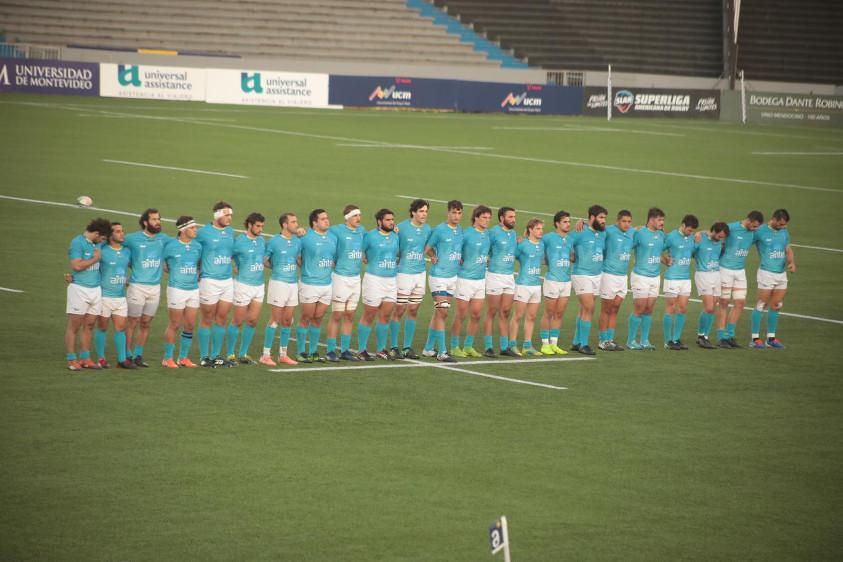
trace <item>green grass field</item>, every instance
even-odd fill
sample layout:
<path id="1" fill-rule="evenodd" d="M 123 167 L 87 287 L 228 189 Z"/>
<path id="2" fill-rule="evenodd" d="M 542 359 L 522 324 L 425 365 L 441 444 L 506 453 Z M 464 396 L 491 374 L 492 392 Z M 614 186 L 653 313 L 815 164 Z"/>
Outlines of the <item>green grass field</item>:
<path id="1" fill-rule="evenodd" d="M 127 100 L 4 95 L 0 97 L 3 261 L 0 286 L 25 292 L 0 291 L 3 306 L 0 392 L 0 560 L 73 560 L 488 560 L 487 526 L 503 513 L 509 518 L 513 560 L 818 560 L 839 558 L 843 491 L 843 385 L 837 345 L 843 339 L 842 242 L 835 227 L 843 205 L 843 157 L 825 155 L 757 155 L 752 152 L 843 152 L 843 131 L 674 120 L 605 120 L 524 116 L 289 110 Z M 209 219 L 213 201 L 231 201 L 238 223 L 251 210 L 264 212 L 274 233 L 279 213 L 325 207 L 335 221 L 349 201 L 362 206 L 369 227 L 375 210 L 386 205 L 404 218 L 410 196 L 518 207 L 522 227 L 533 211 L 551 214 L 562 207 L 581 217 L 592 203 L 631 210 L 638 225 L 651 205 L 663 207 L 671 230 L 686 212 L 697 213 L 703 225 L 785 206 L 791 213 L 791 238 L 796 247 L 797 265 L 784 310 L 778 331 L 788 349 L 597 354 L 596 360 L 469 365 L 467 373 L 431 367 L 274 373 L 260 366 L 223 370 L 66 371 L 63 344 L 67 246 L 91 218 L 102 215 L 134 227 L 133 217 L 42 202 L 71 203 L 81 194 L 92 195 L 96 207 L 134 213 L 154 205 L 170 220 L 183 213 Z M 158 365 L 166 316 L 162 303 L 145 356 Z M 110 163 L 106 159 L 237 174 L 247 179 Z M 481 377 L 478 373 L 566 387 L 566 391 Z M 700 304 L 690 304 L 685 341 L 692 340 Z M 561 338 L 569 342 L 577 306 L 571 302 Z M 622 307 L 617 339 L 625 340 L 630 302 Z M 431 306 L 424 304 L 416 345 L 420 347 Z M 653 340 L 661 342 L 661 303 L 654 318 Z M 739 341 L 749 341 L 749 313 L 738 327 Z M 752 299 L 757 258 L 753 249 L 748 268 Z M 433 204 L 431 223 L 444 219 L 444 205 Z"/>

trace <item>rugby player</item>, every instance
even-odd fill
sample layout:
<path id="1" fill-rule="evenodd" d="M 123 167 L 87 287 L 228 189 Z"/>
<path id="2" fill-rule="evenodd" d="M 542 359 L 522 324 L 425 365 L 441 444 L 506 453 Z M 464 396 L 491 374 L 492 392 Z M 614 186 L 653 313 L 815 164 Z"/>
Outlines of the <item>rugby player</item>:
<path id="1" fill-rule="evenodd" d="M 630 211 L 624 209 L 618 212 L 616 219 L 616 223 L 607 227 L 600 287 L 601 308 L 599 319 L 599 349 L 606 351 L 623 351 L 624 347 L 616 343 L 614 339 L 619 309 L 628 291 L 628 272 L 635 232 L 632 228 L 632 216 Z"/>
<path id="2" fill-rule="evenodd" d="M 283 213 L 279 218 L 281 232 L 273 237 L 266 246 L 264 266 L 272 269 L 268 288 L 267 301 L 271 306 L 270 319 L 265 330 L 262 355 L 259 361 L 262 365 L 274 366 L 278 364 L 270 357 L 276 330 L 279 324 L 281 325 L 279 358 L 278 363 L 297 365 L 296 361 L 287 355 L 287 349 L 291 334 L 291 329 L 295 308 L 298 304 L 297 270 L 301 263 L 301 240 L 296 234 L 299 228 L 296 215 L 292 213 Z"/>
<path id="3" fill-rule="evenodd" d="M 515 257 L 519 264 L 519 272 L 516 278 L 516 289 L 514 297 L 514 312 L 508 331 L 510 337 L 509 348 L 516 356 L 536 356 L 542 354 L 532 347 L 532 337 L 536 316 L 541 300 L 541 268 L 544 257 L 544 248 L 542 243 L 543 229 L 543 221 L 537 218 L 532 218 L 527 223 L 525 231 L 525 237 L 516 248 Z M 518 326 L 524 317 L 524 338 L 521 352 L 517 348 Z"/>
<path id="4" fill-rule="evenodd" d="M 593 205 L 588 210 L 587 228 L 583 228 L 582 232 L 572 232 L 569 236 L 575 259 L 572 277 L 572 288 L 578 297 L 580 309 L 576 322 L 576 328 L 571 350 L 587 355 L 595 355 L 593 349 L 588 345 L 595 303 L 595 296 L 600 294 L 601 279 L 604 256 L 605 236 L 605 227 L 607 212 L 605 208 L 599 205 Z"/>
<path id="5" fill-rule="evenodd" d="M 362 295 L 364 310 L 358 326 L 359 356 L 361 360 L 371 361 L 375 358 L 367 352 L 368 340 L 376 316 L 378 320 L 376 327 L 376 358 L 392 360 L 401 358 L 396 349 L 387 350 L 390 322 L 397 297 L 397 282 L 396 278 L 399 249 L 398 235 L 394 232 L 395 224 L 393 211 L 384 208 L 379 210 L 375 216 L 377 228 L 366 233 L 363 243 L 362 251 L 365 257 L 366 267 L 362 285 Z"/>
<path id="6" fill-rule="evenodd" d="M 515 279 L 514 275 L 515 251 L 518 243 L 516 229 L 516 211 L 510 207 L 501 207 L 497 213 L 499 224 L 489 230 L 490 245 L 490 255 L 486 277 L 486 291 L 487 311 L 484 321 L 484 336 L 485 357 L 496 357 L 493 345 L 493 334 L 494 318 L 498 317 L 499 346 L 501 355 L 516 356 L 509 348 L 509 327 L 512 305 L 515 292 Z"/>
<path id="7" fill-rule="evenodd" d="M 163 248 L 170 239 L 168 235 L 161 233 L 161 218 L 157 209 L 149 208 L 144 211 L 139 219 L 140 230 L 125 236 L 124 245 L 130 250 L 132 271 L 127 292 L 128 317 L 126 333 L 127 345 L 127 353 L 138 367 L 145 368 L 149 366 L 142 358 L 144 346 L 148 338 L 150 326 L 158 308 L 160 300 L 160 286 L 163 267 Z M 135 336 L 136 326 L 138 330 Z"/>
<path id="8" fill-rule="evenodd" d="M 665 216 L 661 209 L 654 207 L 649 209 L 646 226 L 635 231 L 633 242 L 633 250 L 635 254 L 635 263 L 630 278 L 630 283 L 633 295 L 633 311 L 630 315 L 627 348 L 634 350 L 655 350 L 649 338 L 654 306 L 659 294 L 661 265 L 670 261 L 668 257 L 662 255 L 665 242 L 665 235 L 663 231 Z M 636 339 L 639 328 L 641 332 L 640 343 Z"/>
<path id="9" fill-rule="evenodd" d="M 416 199 L 411 202 L 409 209 L 410 218 L 399 223 L 396 228 L 398 234 L 400 255 L 396 279 L 398 288 L 397 299 L 390 325 L 392 349 L 397 347 L 400 322 L 405 313 L 403 346 L 400 351 L 403 357 L 409 359 L 420 359 L 413 348 L 418 312 L 424 297 L 426 270 L 424 249 L 432 229 L 427 223 L 429 204 L 425 199 Z"/>
<path id="10" fill-rule="evenodd" d="M 108 237 L 111 231 L 111 224 L 107 219 L 97 218 L 90 222 L 83 233 L 73 238 L 70 244 L 68 254 L 71 268 L 73 272 L 71 281 L 67 287 L 67 302 L 66 311 L 68 318 L 65 334 L 68 370 L 78 371 L 83 368 L 100 369 L 100 365 L 92 360 L 90 356 L 93 329 L 100 314 L 102 303 L 100 280 L 100 269 L 101 249 L 97 246 Z M 77 332 L 79 333 L 80 351 L 78 359 L 75 350 Z"/>
<path id="11" fill-rule="evenodd" d="M 746 301 L 747 289 L 747 283 L 745 269 L 745 261 L 755 240 L 755 233 L 764 221 L 763 213 L 754 209 L 743 220 L 734 222 L 729 224 L 729 232 L 724 244 L 725 248 L 720 262 L 721 293 L 717 315 L 717 327 L 718 347 L 726 349 L 742 347 L 735 338 L 735 330 Z M 733 298 L 734 302 L 732 310 L 728 311 L 729 303 Z"/>
<path id="12" fill-rule="evenodd" d="M 164 267 L 168 274 L 168 279 L 166 295 L 169 320 L 167 328 L 164 334 L 165 348 L 162 366 L 169 368 L 197 368 L 196 364 L 188 358 L 193 338 L 193 333 L 200 304 L 198 276 L 198 268 L 202 253 L 201 245 L 196 241 L 198 226 L 192 216 L 182 215 L 175 221 L 179 237 L 170 239 L 165 246 L 163 254 Z M 173 358 L 175 348 L 176 334 L 181 329 L 179 356 L 177 363 Z"/>
<path id="13" fill-rule="evenodd" d="M 336 250 L 335 238 L 329 234 L 330 222 L 327 212 L 323 209 L 314 209 L 309 216 L 309 229 L 301 239 L 301 256 L 302 272 L 299 286 L 300 316 L 297 332 L 297 347 L 299 352 L 296 360 L 301 363 L 324 362 L 325 358 L 319 355 L 318 350 L 322 320 L 332 300 L 332 275 Z"/>
<path id="14" fill-rule="evenodd" d="M 201 319 L 198 331 L 201 357 L 200 366 L 209 368 L 231 367 L 236 364 L 229 361 L 221 355 L 226 331 L 227 317 L 234 299 L 234 288 L 232 276 L 232 258 L 234 242 L 234 232 L 231 226 L 233 210 L 230 204 L 220 200 L 213 207 L 213 221 L 206 224 L 198 230 L 197 239 L 201 246 L 202 252 L 200 267 L 199 294 L 200 300 Z"/>
<path id="15" fill-rule="evenodd" d="M 236 269 L 236 277 L 234 281 L 234 310 L 231 323 L 228 328 L 227 341 L 227 359 L 231 362 L 237 361 L 240 365 L 252 365 L 256 362 L 247 354 L 256 329 L 265 295 L 264 278 L 264 264 L 266 244 L 262 234 L 266 218 L 261 213 L 253 212 L 246 217 L 244 224 L 245 232 L 236 238 L 233 247 L 233 258 Z M 237 340 L 242 327 L 242 336 L 239 352 L 235 353 Z"/>
<path id="16" fill-rule="evenodd" d="M 432 265 L 429 276 L 429 283 L 432 297 L 434 301 L 434 312 L 431 319 L 427 338 L 422 355 L 429 357 L 435 356 L 441 362 L 457 362 L 447 352 L 445 330 L 449 307 L 456 288 L 457 276 L 461 259 L 463 233 L 460 226 L 463 210 L 463 204 L 457 200 L 450 200 L 447 205 L 448 212 L 447 220 L 432 230 L 424 251 L 431 258 Z M 438 353 L 433 349 L 438 347 Z"/>
<path id="17" fill-rule="evenodd" d="M 335 266 L 332 275 L 332 310 L 327 329 L 327 360 L 333 362 L 341 360 L 358 361 L 358 357 L 350 351 L 351 338 L 355 313 L 361 296 L 361 282 L 360 275 L 362 263 L 362 248 L 366 230 L 360 226 L 361 214 L 359 207 L 348 204 L 343 210 L 345 223 L 331 226 L 329 232 L 334 239 L 336 246 Z M 338 333 L 341 327 L 340 354 L 336 352 Z"/>
<path id="18" fill-rule="evenodd" d="M 485 299 L 485 282 L 490 246 L 490 239 L 487 231 L 491 217 L 492 210 L 484 205 L 479 205 L 472 212 L 471 218 L 472 226 L 463 230 L 462 259 L 459 269 L 456 290 L 456 309 L 451 329 L 451 347 L 450 354 L 454 357 L 482 357 L 473 347 L 474 338 L 479 325 Z M 460 346 L 460 335 L 464 318 L 470 313 L 463 349 Z"/>
<path id="19" fill-rule="evenodd" d="M 729 235 L 729 226 L 724 222 L 715 222 L 706 233 L 696 233 L 694 255 L 696 269 L 694 279 L 698 294 L 703 302 L 703 309 L 699 316 L 696 345 L 704 349 L 716 349 L 708 338 L 715 318 L 715 308 L 721 294 L 720 269 L 720 260 L 723 247 L 723 240 Z"/>
<path id="20" fill-rule="evenodd" d="M 554 230 L 544 234 L 542 238 L 547 266 L 547 270 L 543 284 L 544 304 L 544 313 L 541 320 L 540 329 L 540 335 L 542 342 L 541 353 L 545 355 L 566 355 L 567 351 L 558 346 L 558 342 L 562 319 L 567 306 L 571 290 L 571 249 L 569 236 L 570 230 L 570 213 L 563 211 L 558 211 L 553 218 Z"/>
<path id="21" fill-rule="evenodd" d="M 790 219 L 788 211 L 784 209 L 778 209 L 773 212 L 772 218 L 767 224 L 760 226 L 755 235 L 755 243 L 760 259 L 757 275 L 757 304 L 752 313 L 752 348 L 762 349 L 766 346 L 778 349 L 785 347 L 776 336 L 778 319 L 787 289 L 787 272 L 796 273 L 796 265 L 787 227 Z M 766 340 L 760 336 L 760 327 L 765 310 L 767 314 L 767 333 Z"/>
<path id="22" fill-rule="evenodd" d="M 103 368 L 110 368 L 105 356 L 105 346 L 109 319 L 114 324 L 114 339 L 118 360 L 118 368 L 137 369 L 136 365 L 126 357 L 126 326 L 128 310 L 126 295 L 126 287 L 130 262 L 130 251 L 123 246 L 125 235 L 122 223 L 112 221 L 110 234 L 107 243 L 101 247 L 100 274 L 102 305 L 98 320 L 98 326 L 94 337 L 99 365 Z"/>
<path id="23" fill-rule="evenodd" d="M 699 227 L 699 222 L 696 216 L 690 214 L 683 217 L 680 227 L 667 235 L 665 240 L 664 249 L 670 259 L 670 263 L 665 272 L 663 289 L 666 300 L 665 312 L 663 318 L 663 336 L 665 348 L 671 350 L 688 350 L 687 346 L 681 341 L 681 334 L 684 324 L 691 291 L 691 281 L 690 268 L 692 256 L 695 248 L 694 232 Z"/>

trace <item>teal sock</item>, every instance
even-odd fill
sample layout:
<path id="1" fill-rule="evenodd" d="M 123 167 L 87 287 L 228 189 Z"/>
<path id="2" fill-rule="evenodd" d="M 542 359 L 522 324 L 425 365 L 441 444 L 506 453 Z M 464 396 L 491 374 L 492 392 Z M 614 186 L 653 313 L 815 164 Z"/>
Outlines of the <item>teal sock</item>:
<path id="1" fill-rule="evenodd" d="M 697 332 L 698 336 L 703 336 L 707 337 L 708 334 L 706 330 L 707 322 L 707 318 L 708 314 L 705 312 L 701 312 L 699 316 Z"/>
<path id="2" fill-rule="evenodd" d="M 551 329 L 550 331 L 549 338 L 550 336 L 552 343 L 553 341 L 557 342 L 560 335 L 560 330 L 558 329 Z"/>
<path id="3" fill-rule="evenodd" d="M 307 346 L 308 328 L 299 326 L 296 329 L 296 347 L 299 355 L 303 356 L 307 354 Z"/>
<path id="4" fill-rule="evenodd" d="M 488 335 L 490 336 L 484 336 L 484 348 L 487 349 L 491 349 L 493 346 L 493 336 Z"/>
<path id="5" fill-rule="evenodd" d="M 190 332 L 181 332 L 180 344 L 179 357 L 180 360 L 186 358 L 189 354 L 192 344 L 193 334 Z"/>
<path id="6" fill-rule="evenodd" d="M 248 324 L 243 326 L 242 333 L 242 339 L 240 349 L 240 357 L 248 355 L 248 351 L 252 341 L 256 328 Z"/>
<path id="7" fill-rule="evenodd" d="M 705 316 L 705 322 L 703 326 L 704 331 L 703 334 L 706 338 L 709 336 L 712 327 L 715 319 L 714 313 L 703 313 Z"/>
<path id="8" fill-rule="evenodd" d="M 138 345 L 137 344 L 134 348 L 134 357 L 142 356 L 144 350 L 144 346 Z"/>
<path id="9" fill-rule="evenodd" d="M 681 341 L 681 334 L 684 326 L 686 315 L 685 313 L 676 313 L 675 318 L 673 336 L 673 341 Z"/>
<path id="10" fill-rule="evenodd" d="M 99 329 L 96 329 L 94 336 L 94 341 L 96 353 L 98 358 L 105 358 L 105 349 L 107 332 Z"/>
<path id="11" fill-rule="evenodd" d="M 651 342 L 649 338 L 652 321 L 652 314 L 646 314 L 642 316 L 641 325 L 641 344 Z"/>
<path id="12" fill-rule="evenodd" d="M 590 330 L 593 322 L 581 320 L 580 334 L 580 338 L 581 346 L 587 346 L 589 342 Z"/>
<path id="13" fill-rule="evenodd" d="M 664 342 L 667 343 L 672 341 L 673 323 L 673 315 L 665 314 L 663 317 L 663 332 Z"/>
<path id="14" fill-rule="evenodd" d="M 174 348 L 175 350 L 175 344 L 171 343 L 165 343 L 164 348 L 164 360 L 168 360 L 173 358 Z"/>
<path id="15" fill-rule="evenodd" d="M 599 331 L 598 336 L 598 341 L 601 343 L 605 341 L 608 341 L 608 336 L 606 331 Z"/>
<path id="16" fill-rule="evenodd" d="M 340 334 L 340 352 L 343 353 L 349 350 L 352 338 L 351 334 Z"/>
<path id="17" fill-rule="evenodd" d="M 549 330 L 540 330 L 540 338 L 541 338 L 543 345 L 545 341 L 549 341 Z"/>
<path id="18" fill-rule="evenodd" d="M 240 327 L 233 324 L 229 324 L 227 331 L 227 338 L 226 342 L 227 356 L 235 355 L 236 346 L 237 340 L 240 334 Z"/>
<path id="19" fill-rule="evenodd" d="M 460 340 L 459 336 L 456 336 L 452 335 L 450 339 L 451 344 L 451 348 L 459 348 L 460 346 Z"/>
<path id="20" fill-rule="evenodd" d="M 763 316 L 763 312 L 753 308 L 751 316 L 751 334 L 760 334 L 761 323 Z"/>
<path id="21" fill-rule="evenodd" d="M 473 347 L 474 340 L 474 336 L 465 336 L 464 345 L 464 347 Z"/>
<path id="22" fill-rule="evenodd" d="M 736 328 L 736 324 L 732 323 L 728 323 L 726 329 L 726 331 L 728 335 L 728 337 L 733 338 L 735 335 Z"/>
<path id="23" fill-rule="evenodd" d="M 378 322 L 376 326 L 376 344 L 377 348 L 376 351 L 381 351 L 386 349 L 387 342 L 389 335 L 389 331 L 390 327 L 389 324 L 386 324 Z"/>
<path id="24" fill-rule="evenodd" d="M 525 340 L 523 343 L 523 347 L 524 349 L 528 349 L 532 348 L 532 342 L 529 340 Z"/>
<path id="25" fill-rule="evenodd" d="M 637 333 L 640 326 L 642 322 L 642 317 L 634 314 L 631 314 L 629 318 L 628 339 L 628 343 L 632 343 L 636 341 Z"/>
<path id="26" fill-rule="evenodd" d="M 71 352 L 72 353 L 67 353 L 67 355 L 66 356 L 68 361 L 72 361 L 77 359 L 77 355 L 76 354 Z"/>
<path id="27" fill-rule="evenodd" d="M 211 353 L 213 357 L 217 357 L 221 355 L 226 332 L 226 326 L 221 326 L 215 323 L 211 328 Z"/>
<path id="28" fill-rule="evenodd" d="M 417 321 L 413 319 L 405 319 L 404 324 L 404 339 L 403 343 L 404 348 L 411 348 L 412 346 L 416 329 L 416 325 Z"/>
<path id="29" fill-rule="evenodd" d="M 200 354 L 202 358 L 206 358 L 210 357 L 210 349 L 209 351 L 210 343 L 211 332 L 210 328 L 200 326 L 198 330 L 199 343 L 200 349 Z"/>
<path id="30" fill-rule="evenodd" d="M 328 353 L 332 352 L 336 352 L 337 340 L 336 338 L 332 338 L 330 337 L 326 339 L 326 352 Z"/>
<path id="31" fill-rule="evenodd" d="M 780 313 L 777 309 L 768 311 L 767 326 L 767 333 L 768 337 L 775 337 L 778 322 Z"/>
<path id="32" fill-rule="evenodd" d="M 613 328 L 609 328 L 606 332 L 607 340 L 612 341 L 614 341 L 615 329 Z"/>
<path id="33" fill-rule="evenodd" d="M 90 357 L 90 351 L 81 351 L 79 355 L 79 358 L 82 360 L 89 359 Z"/>
<path id="34" fill-rule="evenodd" d="M 396 320 L 392 320 L 389 325 L 390 339 L 390 348 L 397 348 L 399 339 L 401 323 Z"/>
<path id="35" fill-rule="evenodd" d="M 362 322 L 358 324 L 358 350 L 362 352 L 363 351 L 367 350 L 368 341 L 372 330 L 372 326 L 365 326 Z"/>
<path id="36" fill-rule="evenodd" d="M 122 363 L 126 360 L 126 336 L 125 331 L 115 331 L 114 336 L 114 341 L 117 352 L 118 361 Z"/>
<path id="37" fill-rule="evenodd" d="M 508 340 L 508 347 L 511 349 L 517 349 L 517 339 L 512 339 Z"/>
<path id="38" fill-rule="evenodd" d="M 575 323 L 575 331 L 572 340 L 572 344 L 579 345 L 581 320 L 577 315 Z"/>
<path id="39" fill-rule="evenodd" d="M 436 337 L 435 335 L 436 331 L 429 327 L 427 338 L 424 346 L 424 350 L 428 350 L 429 351 L 433 349 Z"/>
<path id="40" fill-rule="evenodd" d="M 439 353 L 447 353 L 446 342 L 446 335 L 445 330 L 437 330 L 437 338 L 439 346 Z"/>
<path id="41" fill-rule="evenodd" d="M 728 334 L 727 334 L 726 330 L 718 329 L 717 332 L 717 336 L 718 340 L 723 340 L 728 338 Z"/>
<path id="42" fill-rule="evenodd" d="M 311 355 L 318 353 L 318 345 L 320 337 L 321 330 L 321 326 L 310 326 L 309 331 L 309 335 L 308 350 Z"/>
<path id="43" fill-rule="evenodd" d="M 499 342 L 500 348 L 502 351 L 508 349 L 509 347 L 509 340 L 507 336 L 499 336 Z"/>
<path id="44" fill-rule="evenodd" d="M 263 347 L 271 351 L 277 327 L 277 325 L 268 324 L 265 330 L 263 343 Z"/>
<path id="45" fill-rule="evenodd" d="M 292 327 L 282 327 L 280 334 L 280 347 L 285 349 L 288 347 L 292 332 Z"/>

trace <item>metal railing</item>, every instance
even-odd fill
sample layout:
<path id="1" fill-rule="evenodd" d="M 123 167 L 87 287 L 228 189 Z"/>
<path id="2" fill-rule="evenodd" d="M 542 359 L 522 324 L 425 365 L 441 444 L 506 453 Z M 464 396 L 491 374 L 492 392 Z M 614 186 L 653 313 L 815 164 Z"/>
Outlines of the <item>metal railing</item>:
<path id="1" fill-rule="evenodd" d="M 23 58 L 49 60 L 61 60 L 62 56 L 62 46 L 57 46 L 22 43 L 0 43 L 0 57 L 7 58 Z"/>
<path id="2" fill-rule="evenodd" d="M 548 84 L 568 86 L 583 86 L 585 82 L 585 72 L 579 71 L 547 71 L 546 83 Z"/>

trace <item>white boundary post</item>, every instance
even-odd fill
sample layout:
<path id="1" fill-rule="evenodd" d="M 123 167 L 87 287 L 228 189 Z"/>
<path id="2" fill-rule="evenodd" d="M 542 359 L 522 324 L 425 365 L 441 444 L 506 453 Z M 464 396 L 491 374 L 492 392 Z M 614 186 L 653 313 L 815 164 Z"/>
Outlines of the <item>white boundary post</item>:
<path id="1" fill-rule="evenodd" d="M 506 516 L 501 516 L 497 522 L 490 528 L 492 549 L 491 552 L 494 555 L 502 550 L 504 551 L 504 562 L 511 562 L 509 546 L 508 527 Z"/>
<path id="2" fill-rule="evenodd" d="M 613 103 L 612 96 L 611 65 L 608 65 L 607 86 L 607 121 L 611 121 L 612 117 L 612 107 Z"/>
<path id="3" fill-rule="evenodd" d="M 742 123 L 746 124 L 747 119 L 746 106 L 746 98 L 744 76 L 744 72 L 742 69 L 740 73 L 741 91 L 741 96 L 742 118 Z"/>

